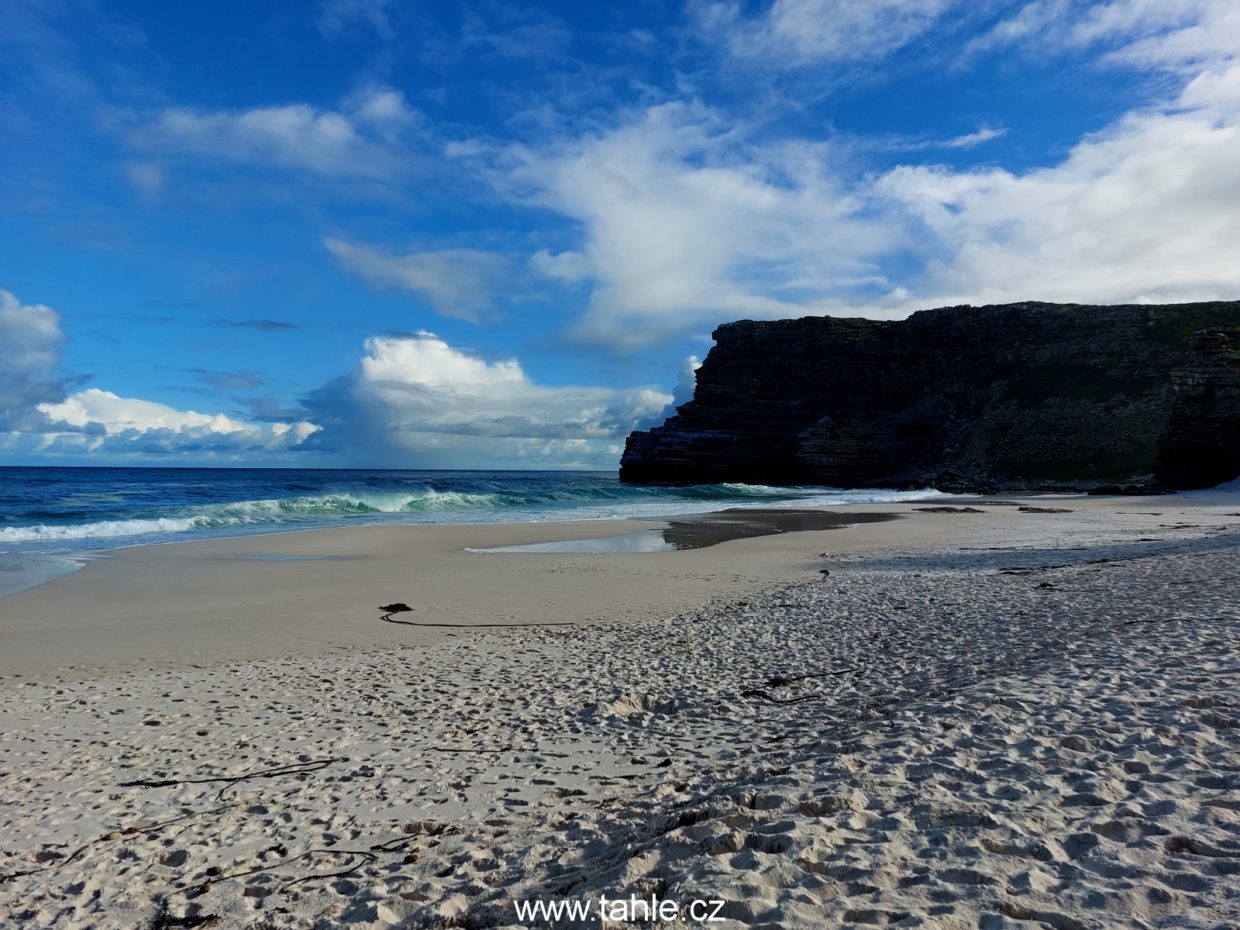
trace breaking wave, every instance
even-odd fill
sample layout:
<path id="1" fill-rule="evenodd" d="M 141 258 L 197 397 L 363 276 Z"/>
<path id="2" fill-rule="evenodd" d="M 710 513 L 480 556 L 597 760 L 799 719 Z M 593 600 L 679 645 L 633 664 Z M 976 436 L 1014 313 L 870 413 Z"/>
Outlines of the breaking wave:
<path id="1" fill-rule="evenodd" d="M 131 515 L 109 519 L 81 520 L 81 512 L 61 513 L 68 521 L 0 527 L 0 544 L 30 544 L 98 540 L 112 546 L 126 539 L 177 538 L 186 534 L 209 535 L 334 525 L 346 522 L 494 522 L 655 516 L 726 507 L 750 507 L 776 503 L 801 506 L 899 501 L 938 496 L 936 491 L 842 490 L 818 487 L 782 487 L 733 483 L 677 487 L 626 485 L 617 482 L 580 484 L 547 482 L 523 489 L 517 479 L 510 490 L 463 491 L 423 487 L 387 491 L 345 490 L 333 493 L 219 503 L 161 507 L 160 515 Z"/>
<path id="2" fill-rule="evenodd" d="M 73 525 L 38 525 L 26 527 L 12 527 L 0 529 L 0 543 L 75 540 L 97 538 L 110 539 L 122 537 L 185 532 L 194 528 L 194 521 L 190 519 L 160 518 L 106 521 Z"/>

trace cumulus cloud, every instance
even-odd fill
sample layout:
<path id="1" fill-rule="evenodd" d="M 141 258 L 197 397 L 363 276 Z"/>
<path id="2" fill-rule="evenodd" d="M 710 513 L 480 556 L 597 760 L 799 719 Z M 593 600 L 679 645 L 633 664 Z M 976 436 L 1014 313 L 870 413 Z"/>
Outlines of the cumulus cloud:
<path id="1" fill-rule="evenodd" d="M 94 387 L 66 394 L 58 377 L 62 336 L 57 313 L 48 307 L 23 305 L 9 293 L 0 291 L 0 452 L 33 457 L 90 455 L 99 461 L 139 461 L 174 455 L 186 460 L 263 461 L 298 455 L 317 461 L 435 467 L 613 468 L 624 436 L 635 427 L 650 422 L 665 409 L 673 397 L 651 385 L 628 388 L 542 385 L 529 377 L 516 358 L 490 360 L 452 346 L 430 332 L 370 338 L 355 369 L 312 393 L 299 407 L 289 407 L 268 396 L 249 399 L 249 418 L 177 407 Z M 259 372 L 185 369 L 188 374 L 221 390 L 251 390 L 266 382 Z"/>
<path id="2" fill-rule="evenodd" d="M 427 331 L 410 336 L 371 337 L 356 371 L 307 397 L 303 403 L 312 419 L 324 427 L 307 445 L 346 457 L 417 467 L 459 467 L 463 461 L 479 467 L 614 467 L 617 445 L 632 428 L 662 410 L 672 398 L 650 386 L 621 390 L 599 387 L 541 385 L 530 378 L 516 359 L 490 361 L 454 347 Z"/>
<path id="3" fill-rule="evenodd" d="M 628 113 L 610 130 L 555 140 L 541 148 L 512 148 L 487 165 L 500 188 L 517 202 L 553 210 L 575 222 L 580 242 L 564 252 L 537 251 L 529 267 L 551 280 L 588 287 L 590 296 L 573 332 L 592 344 L 627 350 L 730 319 L 825 314 L 897 318 L 931 305 L 1037 299 L 1090 302 L 1163 301 L 1240 298 L 1240 60 L 1240 31 L 1231 51 L 1205 32 L 1231 33 L 1240 5 L 1203 0 L 1162 5 L 1131 0 L 1092 6 L 1051 1 L 1029 5 L 1004 25 L 1003 41 L 1048 34 L 1055 22 L 1063 42 L 1100 43 L 1127 63 L 1156 68 L 1182 90 L 1130 112 L 1081 140 L 1057 163 L 1026 171 L 913 164 L 864 173 L 851 161 L 857 152 L 803 140 L 768 141 L 721 113 L 696 104 L 668 104 Z M 1005 132 L 985 126 L 945 141 L 888 144 L 885 151 L 970 149 Z"/>
<path id="4" fill-rule="evenodd" d="M 0 289 L 0 450 L 12 454 L 47 455 L 81 453 L 142 456 L 153 454 L 184 453 L 208 458 L 218 456 L 243 458 L 295 449 L 319 427 L 306 421 L 259 424 L 222 415 L 180 410 L 160 403 L 121 396 L 95 387 L 66 395 L 66 380 L 61 372 L 61 351 L 64 340 L 57 311 L 42 305 L 24 305 L 13 295 Z M 193 371 L 198 377 L 223 387 L 254 386 L 262 381 L 256 373 Z"/>
<path id="5" fill-rule="evenodd" d="M 853 294 L 884 286 L 875 258 L 896 246 L 898 231 L 873 214 L 866 190 L 847 186 L 833 168 L 834 151 L 830 146 L 800 142 L 765 144 L 751 142 L 731 131 L 716 112 L 695 106 L 671 104 L 645 109 L 611 132 L 563 141 L 549 150 L 516 149 L 507 153 L 507 172 L 500 181 L 514 198 L 558 211 L 578 222 L 584 241 L 580 249 L 556 255 L 537 253 L 530 263 L 544 273 L 571 281 L 589 277 L 593 285 L 590 304 L 576 330 L 577 338 L 614 347 L 638 347 L 694 325 L 740 316 L 776 317 L 805 312 L 806 304 L 828 292 Z"/>
<path id="6" fill-rule="evenodd" d="M 11 293 L 0 289 L 0 430 L 28 429 L 37 418 L 36 405 L 60 400 L 65 393 L 59 371 L 61 352 L 64 339 L 57 313 L 49 307 L 41 305 L 24 305 Z"/>
<path id="7" fill-rule="evenodd" d="M 457 249 L 417 252 L 395 255 L 367 246 L 328 236 L 322 242 L 343 268 L 360 276 L 372 286 L 393 288 L 411 291 L 430 303 L 440 315 L 477 322 L 483 312 L 493 306 L 496 293 L 508 278 L 507 261 L 502 256 L 481 250 Z"/>
<path id="8" fill-rule="evenodd" d="M 222 414 L 206 414 L 145 400 L 121 397 L 98 387 L 71 394 L 61 402 L 40 404 L 38 409 L 47 419 L 42 443 L 46 450 L 95 452 L 114 454 L 166 454 L 235 455 L 286 451 L 299 445 L 319 428 L 306 420 L 290 423 L 259 424 L 232 418 Z"/>
<path id="9" fill-rule="evenodd" d="M 782 67 L 821 63 L 857 62 L 884 55 L 905 45 L 931 27 L 952 4 L 952 0 L 776 0 L 765 12 L 751 17 L 744 14 L 737 2 L 709 3 L 699 7 L 700 22 L 709 36 L 722 40 L 734 57 L 751 60 L 760 59 Z"/>
<path id="10" fill-rule="evenodd" d="M 690 355 L 684 361 L 679 369 L 671 400 L 658 414 L 643 423 L 639 424 L 637 428 L 646 429 L 659 425 L 676 413 L 679 407 L 693 399 L 696 386 L 696 372 L 701 366 L 702 362 L 696 355 Z"/>
<path id="11" fill-rule="evenodd" d="M 417 122 L 417 115 L 397 90 L 375 85 L 349 97 L 340 110 L 326 110 L 300 103 L 235 110 L 210 110 L 181 107 L 166 108 L 152 119 L 135 122 L 130 129 L 130 141 L 141 149 L 163 153 L 207 156 L 254 164 L 301 170 L 325 176 L 389 179 L 401 173 L 407 158 L 393 141 L 403 130 Z"/>
<path id="12" fill-rule="evenodd" d="M 960 172 L 943 168 L 901 167 L 875 181 L 875 191 L 907 209 L 920 223 L 934 250 L 919 281 L 911 282 L 913 292 L 942 303 L 995 301 L 1031 298 L 1086 302 L 1215 299 L 1240 295 L 1240 158 L 1240 65 L 1199 76 L 1167 109 L 1129 114 L 1107 130 L 1079 143 L 1060 165 L 1019 174 L 996 169 Z"/>
<path id="13" fill-rule="evenodd" d="M 702 362 L 696 355 L 690 355 L 684 360 L 678 374 L 678 379 L 673 392 L 673 396 L 670 407 L 672 412 L 678 407 L 693 399 L 696 386 L 696 372 L 701 366 Z"/>

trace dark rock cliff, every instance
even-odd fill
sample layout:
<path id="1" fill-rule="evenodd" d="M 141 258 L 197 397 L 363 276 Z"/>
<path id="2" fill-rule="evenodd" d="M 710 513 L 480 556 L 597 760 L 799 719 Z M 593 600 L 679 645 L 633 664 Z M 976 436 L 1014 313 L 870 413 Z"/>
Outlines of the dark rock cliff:
<path id="1" fill-rule="evenodd" d="M 1157 473 L 1160 480 L 1173 487 L 1186 488 L 1208 487 L 1240 477 L 1240 327 L 1213 327 L 1195 334 L 1189 361 L 1171 376 L 1175 392 L 1168 426 L 1161 438 Z"/>
<path id="2" fill-rule="evenodd" d="M 692 483 L 728 481 L 898 487 L 935 485 L 946 490 L 1067 487 L 1152 481 L 1155 477 L 1173 486 L 1201 486 L 1237 477 L 1240 457 L 1240 301 L 1173 305 L 1088 306 L 1035 303 L 926 310 L 900 322 L 814 317 L 786 321 L 729 323 L 714 331 L 716 344 L 697 373 L 695 396 L 662 426 L 630 435 L 621 463 L 622 481 Z"/>

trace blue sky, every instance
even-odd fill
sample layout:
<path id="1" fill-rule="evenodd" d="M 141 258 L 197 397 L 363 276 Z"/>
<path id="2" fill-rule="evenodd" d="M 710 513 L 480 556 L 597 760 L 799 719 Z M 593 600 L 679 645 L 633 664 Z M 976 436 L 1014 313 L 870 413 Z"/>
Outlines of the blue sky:
<path id="1" fill-rule="evenodd" d="M 8 1 L 0 45 L 0 158 L 0 463 L 614 468 L 624 436 L 685 398 L 714 326 L 727 320 L 829 314 L 898 319 L 927 306 L 1036 299 L 1087 302 L 1240 299 L 1240 6 L 1232 0 L 845 0 L 592 4 L 328 0 L 315 4 Z"/>

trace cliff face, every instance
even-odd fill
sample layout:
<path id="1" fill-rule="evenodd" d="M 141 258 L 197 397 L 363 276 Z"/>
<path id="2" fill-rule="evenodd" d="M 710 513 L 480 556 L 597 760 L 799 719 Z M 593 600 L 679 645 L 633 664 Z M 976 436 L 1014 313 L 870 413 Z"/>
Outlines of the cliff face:
<path id="1" fill-rule="evenodd" d="M 1175 391 L 1168 427 L 1162 437 L 1159 450 L 1158 477 L 1170 486 L 1186 488 L 1209 487 L 1240 476 L 1240 327 L 1214 327 L 1195 334 L 1189 361 L 1172 378 Z"/>
<path id="2" fill-rule="evenodd" d="M 714 347 L 698 372 L 695 396 L 662 426 L 630 435 L 620 464 L 625 481 L 806 483 L 840 486 L 937 486 L 947 490 L 983 490 L 1151 481 L 1158 461 L 1160 477 L 1167 481 L 1216 483 L 1240 473 L 1240 302 L 1151 306 L 1093 306 L 1034 303 L 928 310 L 899 323 L 822 317 L 770 322 L 740 321 L 717 328 Z M 1212 328 L 1224 336 L 1224 350 L 1193 334 Z M 1222 464 L 1212 471 L 1193 464 L 1201 454 Z M 1228 440 L 1212 444 L 1221 429 Z"/>

